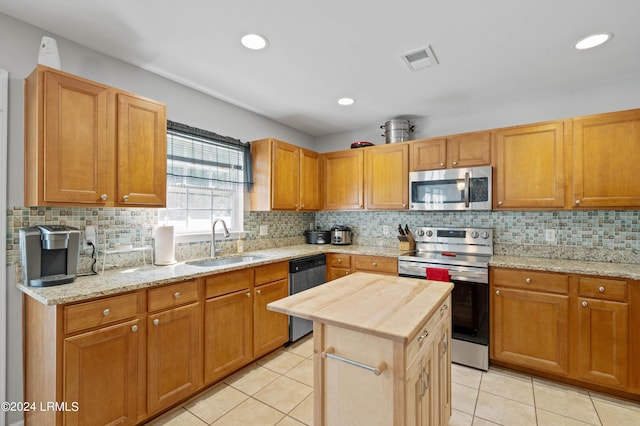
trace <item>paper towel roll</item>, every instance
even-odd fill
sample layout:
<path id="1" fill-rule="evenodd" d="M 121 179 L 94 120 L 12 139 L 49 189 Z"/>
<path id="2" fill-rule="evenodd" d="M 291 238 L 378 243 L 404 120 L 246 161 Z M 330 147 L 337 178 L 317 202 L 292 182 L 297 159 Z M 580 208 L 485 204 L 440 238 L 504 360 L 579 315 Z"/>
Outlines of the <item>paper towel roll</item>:
<path id="1" fill-rule="evenodd" d="M 154 230 L 154 264 L 159 265 L 170 265 L 176 263 L 175 257 L 174 240 L 174 226 L 157 226 Z"/>

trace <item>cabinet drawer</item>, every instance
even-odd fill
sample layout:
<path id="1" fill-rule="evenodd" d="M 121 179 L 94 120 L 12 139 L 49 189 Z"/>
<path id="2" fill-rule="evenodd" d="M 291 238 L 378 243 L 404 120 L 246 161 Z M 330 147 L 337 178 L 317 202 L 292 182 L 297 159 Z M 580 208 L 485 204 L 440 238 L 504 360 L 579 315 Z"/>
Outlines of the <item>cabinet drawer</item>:
<path id="1" fill-rule="evenodd" d="M 84 329 L 116 322 L 136 316 L 138 308 L 138 293 L 133 293 L 67 306 L 64 309 L 64 325 L 65 333 L 69 333 Z"/>
<path id="2" fill-rule="evenodd" d="M 351 265 L 351 256 L 344 254 L 337 254 L 333 253 L 328 255 L 328 262 L 329 266 L 334 267 L 345 268 L 350 269 Z"/>
<path id="3" fill-rule="evenodd" d="M 353 269 L 356 271 L 364 271 L 380 273 L 397 274 L 397 258 L 381 256 L 353 256 Z"/>
<path id="4" fill-rule="evenodd" d="M 153 312 L 159 310 L 181 305 L 188 303 L 193 302 L 198 300 L 198 288 L 197 281 L 193 280 L 149 290 L 148 293 L 148 311 Z"/>
<path id="5" fill-rule="evenodd" d="M 256 267 L 255 270 L 255 286 L 262 285 L 271 282 L 288 278 L 288 262 L 285 261 Z"/>
<path id="6" fill-rule="evenodd" d="M 579 293 L 581 297 L 585 297 L 615 301 L 626 302 L 627 285 L 627 281 L 622 281 L 606 279 L 581 277 L 579 280 Z"/>
<path id="7" fill-rule="evenodd" d="M 417 335 L 412 338 L 407 345 L 405 353 L 406 366 L 409 366 L 420 352 L 420 349 L 428 342 L 432 339 L 441 320 L 447 316 L 451 304 L 450 297 L 442 304 L 441 304 L 431 317 L 420 326 Z"/>
<path id="8" fill-rule="evenodd" d="M 206 298 L 209 298 L 231 293 L 249 288 L 253 281 L 254 268 L 248 268 L 244 269 L 216 275 L 206 278 Z"/>
<path id="9" fill-rule="evenodd" d="M 568 276 L 566 275 L 542 272 L 523 270 L 501 269 L 492 269 L 491 277 L 493 286 L 508 287 L 530 290 L 550 292 L 568 294 Z"/>

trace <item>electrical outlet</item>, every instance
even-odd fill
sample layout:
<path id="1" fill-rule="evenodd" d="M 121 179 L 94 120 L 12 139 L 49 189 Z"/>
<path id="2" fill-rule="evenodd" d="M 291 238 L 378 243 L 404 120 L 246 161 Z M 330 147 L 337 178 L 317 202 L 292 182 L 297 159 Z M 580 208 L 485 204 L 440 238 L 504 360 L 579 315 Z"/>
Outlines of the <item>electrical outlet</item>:
<path id="1" fill-rule="evenodd" d="M 545 232 L 545 241 L 548 242 L 555 243 L 556 241 L 556 230 L 554 229 L 546 229 Z"/>
<path id="2" fill-rule="evenodd" d="M 384 235 L 388 235 L 389 233 L 389 229 L 388 225 L 383 225 L 382 230 Z"/>
<path id="3" fill-rule="evenodd" d="M 96 227 L 94 226 L 86 226 L 84 234 L 85 236 L 85 240 L 87 244 L 88 247 L 90 245 L 87 243 L 91 243 L 95 246 L 97 243 L 97 234 Z"/>
<path id="4" fill-rule="evenodd" d="M 312 222 L 309 223 L 309 228 L 307 229 L 311 230 L 314 230 L 314 223 Z"/>
<path id="5" fill-rule="evenodd" d="M 268 225 L 260 225 L 259 232 L 260 236 L 264 236 L 268 235 Z"/>

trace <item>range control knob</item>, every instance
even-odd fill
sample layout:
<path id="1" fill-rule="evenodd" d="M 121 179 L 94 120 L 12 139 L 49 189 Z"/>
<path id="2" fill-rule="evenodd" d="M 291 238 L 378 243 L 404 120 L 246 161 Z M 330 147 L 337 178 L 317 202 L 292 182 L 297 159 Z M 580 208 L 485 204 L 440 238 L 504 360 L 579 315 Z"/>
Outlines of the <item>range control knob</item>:
<path id="1" fill-rule="evenodd" d="M 484 239 L 488 239 L 489 237 L 489 233 L 487 231 L 483 231 L 481 234 L 481 238 Z"/>
<path id="2" fill-rule="evenodd" d="M 431 230 L 427 230 L 426 232 L 426 236 L 428 237 L 432 237 L 433 235 L 433 231 Z"/>
<path id="3" fill-rule="evenodd" d="M 479 234 L 477 231 L 472 231 L 471 233 L 471 237 L 475 239 L 476 238 L 478 238 Z"/>
<path id="4" fill-rule="evenodd" d="M 424 236 L 425 232 L 424 234 L 424 230 L 420 229 L 417 231 L 417 235 L 420 236 Z"/>

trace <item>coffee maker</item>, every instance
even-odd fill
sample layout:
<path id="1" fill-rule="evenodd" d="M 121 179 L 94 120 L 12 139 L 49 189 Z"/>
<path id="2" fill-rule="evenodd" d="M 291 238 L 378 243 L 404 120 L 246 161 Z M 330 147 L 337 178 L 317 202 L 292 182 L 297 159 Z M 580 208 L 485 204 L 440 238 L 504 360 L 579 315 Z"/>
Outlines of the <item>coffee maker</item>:
<path id="1" fill-rule="evenodd" d="M 23 286 L 46 287 L 69 283 L 74 281 L 77 275 L 77 268 L 79 257 L 80 231 L 75 228 L 62 225 L 46 225 L 19 229 L 22 265 Z"/>

